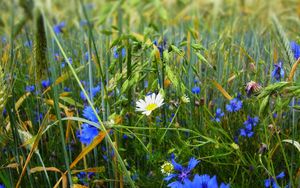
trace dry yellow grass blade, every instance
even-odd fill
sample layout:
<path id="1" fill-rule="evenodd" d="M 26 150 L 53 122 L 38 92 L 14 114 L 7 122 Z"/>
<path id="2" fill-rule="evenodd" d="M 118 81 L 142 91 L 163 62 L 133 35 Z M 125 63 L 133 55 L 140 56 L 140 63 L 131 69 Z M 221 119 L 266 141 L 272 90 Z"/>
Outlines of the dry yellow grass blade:
<path id="1" fill-rule="evenodd" d="M 62 176 L 62 180 L 63 184 L 62 186 L 63 188 L 67 188 L 67 178 L 65 174 L 61 171 L 55 167 L 46 167 L 45 169 L 46 171 L 57 172 L 61 174 Z M 33 173 L 40 172 L 44 171 L 44 168 L 42 167 L 35 167 L 30 169 L 30 173 Z"/>
<path id="2" fill-rule="evenodd" d="M 214 80 L 212 80 L 212 81 L 215 86 L 223 95 L 223 96 L 229 100 L 232 100 L 233 96 L 232 98 L 223 87 L 218 83 Z"/>
<path id="3" fill-rule="evenodd" d="M 70 167 L 70 169 L 74 168 L 79 161 L 86 155 L 91 151 L 99 144 L 100 144 L 105 137 L 106 136 L 104 132 L 101 131 L 94 139 L 92 143 L 85 148 L 84 149 L 76 158 L 71 164 Z M 63 180 L 62 176 L 56 183 L 54 187 L 52 188 L 56 188 L 59 187 L 60 182 Z M 67 171 L 62 174 L 65 176 L 66 176 L 67 172 Z M 109 131 L 111 130 L 107 130 L 107 133 L 111 132 Z"/>
<path id="4" fill-rule="evenodd" d="M 71 188 L 88 188 L 88 187 L 83 185 L 77 184 L 73 184 L 73 187 Z"/>
<path id="5" fill-rule="evenodd" d="M 79 161 L 86 155 L 91 151 L 99 144 L 100 144 L 105 137 L 106 136 L 104 132 L 102 130 L 94 139 L 92 143 L 83 149 L 83 150 L 76 158 L 71 164 L 70 167 L 70 169 L 74 168 Z M 111 130 L 106 131 L 109 133 L 110 131 Z"/>
<path id="6" fill-rule="evenodd" d="M 291 71 L 288 78 L 288 81 L 292 81 L 297 68 L 297 67 L 300 63 L 300 58 L 298 58 L 298 59 L 294 64 L 292 67 Z"/>

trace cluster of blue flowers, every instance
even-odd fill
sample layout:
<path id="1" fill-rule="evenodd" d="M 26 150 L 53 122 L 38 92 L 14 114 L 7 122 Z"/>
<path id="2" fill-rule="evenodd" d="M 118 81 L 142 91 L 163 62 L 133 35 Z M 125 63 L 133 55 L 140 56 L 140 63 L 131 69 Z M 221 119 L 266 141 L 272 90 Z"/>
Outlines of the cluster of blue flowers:
<path id="1" fill-rule="evenodd" d="M 113 50 L 113 55 L 115 59 L 118 59 L 119 57 L 119 53 L 117 48 L 115 47 Z M 121 50 L 121 56 L 122 58 L 126 56 L 126 50 L 127 49 L 123 48 Z"/>
<path id="2" fill-rule="evenodd" d="M 91 90 L 91 97 L 93 98 L 99 93 L 101 89 L 100 86 L 96 86 L 98 87 L 93 87 Z M 82 90 L 80 93 L 80 95 L 81 99 L 85 101 L 87 100 L 86 96 L 84 94 Z M 88 94 L 89 96 L 89 91 Z"/>
<path id="3" fill-rule="evenodd" d="M 88 181 L 94 177 L 95 175 L 95 173 L 93 172 L 87 172 L 89 173 L 85 172 L 81 172 L 77 174 L 77 179 L 78 177 L 79 182 L 85 185 L 88 185 Z"/>
<path id="4" fill-rule="evenodd" d="M 176 162 L 173 158 L 171 161 L 172 164 L 176 173 L 172 173 L 167 176 L 167 177 L 163 179 L 166 181 L 170 181 L 171 179 L 176 178 L 176 181 L 173 182 L 168 184 L 168 187 L 175 188 L 219 188 L 218 183 L 216 177 L 216 176 L 211 177 L 207 174 L 201 175 L 196 174 L 194 177 L 193 181 L 190 180 L 191 172 L 196 166 L 199 162 L 196 158 L 191 158 L 188 163 L 188 167 L 184 167 L 180 164 L 176 163 Z M 223 182 L 220 186 L 222 188 L 229 188 L 229 185 L 225 185 Z"/>
<path id="5" fill-rule="evenodd" d="M 99 129 L 89 124 L 85 123 L 84 122 L 81 126 L 81 131 L 77 131 L 77 136 L 82 143 L 86 145 L 89 145 L 93 140 L 99 133 Z M 83 111 L 83 116 L 87 119 L 95 123 L 99 123 L 98 119 L 91 106 L 86 106 Z M 96 111 L 98 112 L 97 108 Z"/>
<path id="6" fill-rule="evenodd" d="M 213 119 L 214 121 L 219 122 L 220 122 L 222 117 L 224 116 L 224 112 L 221 112 L 223 111 L 219 108 L 217 108 L 216 111 L 216 113 Z"/>
<path id="7" fill-rule="evenodd" d="M 280 186 L 278 186 L 275 180 L 275 178 L 271 177 L 269 178 L 264 181 L 264 184 L 266 188 L 270 187 L 275 188 L 280 188 Z M 285 173 L 283 172 L 282 172 L 276 176 L 276 179 L 283 179 L 285 177 Z"/>
<path id="8" fill-rule="evenodd" d="M 260 118 L 256 117 L 251 118 L 249 115 L 248 118 L 244 123 L 244 128 L 240 129 L 240 136 L 246 137 L 250 137 L 249 138 L 253 136 L 254 135 L 253 128 L 254 127 L 256 126 L 259 120 L 259 119 Z"/>
<path id="9" fill-rule="evenodd" d="M 226 110 L 229 112 L 235 112 L 239 111 L 242 107 L 242 101 L 237 98 L 233 98 L 235 99 L 230 100 L 229 104 L 226 105 Z"/>

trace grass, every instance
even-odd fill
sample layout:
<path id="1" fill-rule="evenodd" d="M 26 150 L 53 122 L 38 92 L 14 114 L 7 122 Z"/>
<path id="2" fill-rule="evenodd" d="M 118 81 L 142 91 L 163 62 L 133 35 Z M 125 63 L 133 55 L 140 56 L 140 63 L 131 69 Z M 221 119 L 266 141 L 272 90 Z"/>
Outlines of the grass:
<path id="1" fill-rule="evenodd" d="M 177 162 L 186 166 L 190 158 L 194 157 L 201 162 L 191 171 L 189 179 L 193 180 L 194 174 L 216 176 L 219 183 L 224 182 L 232 187 L 264 187 L 266 179 L 272 177 L 280 187 L 296 187 L 300 185 L 299 134 L 299 98 L 300 94 L 298 62 L 289 41 L 298 41 L 297 31 L 300 27 L 298 8 L 300 4 L 296 0 L 252 1 L 208 1 L 204 0 L 184 1 L 97 1 L 89 2 L 81 0 L 70 3 L 63 1 L 38 1 L 28 0 L 23 2 L 1 2 L 0 34 L 2 38 L 0 55 L 1 59 L 0 85 L 1 108 L 5 108 L 1 116 L 0 143 L 2 150 L 0 157 L 0 182 L 7 187 L 34 187 L 38 184 L 42 187 L 76 187 L 80 184 L 89 187 L 165 187 L 174 180 L 164 181 L 166 175 L 161 172 L 161 165 L 175 156 Z M 160 92 L 164 97 L 164 105 L 146 116 L 135 110 L 137 101 L 148 94 Z M 97 135 L 89 145 L 80 142 L 80 135 L 84 129 L 83 123 L 98 129 Z M 250 138 L 239 136 L 248 117 L 258 117 L 259 121 L 253 128 L 254 135 Z M 272 76 L 272 72 L 279 61 L 283 62 L 284 76 L 278 83 Z M 244 88 L 251 80 L 263 86 L 258 92 L 247 96 Z M 243 104 L 241 109 L 236 112 L 228 112 L 227 106 L 232 98 L 239 98 Z M 91 106 L 97 120 L 86 118 L 83 111 L 86 106 Z M 224 114 L 217 123 L 214 119 L 218 107 Z M 46 86 L 41 85 L 42 80 L 50 80 L 51 84 Z M 181 99 L 185 94 L 191 100 L 187 103 Z M 274 178 L 282 172 L 286 173 L 284 178 Z M 199 93 L 192 92 L 197 85 L 200 89 Z M 65 26 L 57 27 L 60 22 L 65 22 Z M 93 92 L 98 85 L 101 91 Z M 93 178 L 84 172 L 94 173 Z M 31 91 L 26 86 L 35 86 Z"/>

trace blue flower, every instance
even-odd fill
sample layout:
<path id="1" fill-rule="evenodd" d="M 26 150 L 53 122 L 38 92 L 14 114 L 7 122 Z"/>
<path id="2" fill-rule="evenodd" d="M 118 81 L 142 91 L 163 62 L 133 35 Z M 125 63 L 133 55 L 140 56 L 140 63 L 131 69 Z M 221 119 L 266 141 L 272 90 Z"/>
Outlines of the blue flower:
<path id="1" fill-rule="evenodd" d="M 273 187 L 271 188 L 280 188 L 277 184 L 274 178 L 272 177 L 269 178 L 264 180 L 264 184 L 266 188 L 267 186 L 267 188 L 271 186 Z M 283 172 L 282 172 L 276 176 L 276 179 L 281 179 L 285 177 L 285 173 Z"/>
<path id="2" fill-rule="evenodd" d="M 220 122 L 220 119 L 224 116 L 224 112 L 221 112 L 223 111 L 219 108 L 217 108 L 215 116 L 213 119 L 214 121 L 219 122 Z"/>
<path id="3" fill-rule="evenodd" d="M 242 101 L 241 101 L 236 98 L 235 98 L 231 100 L 230 99 L 230 103 L 226 105 L 226 110 L 229 112 L 235 112 L 239 111 L 242 107 Z"/>
<path id="4" fill-rule="evenodd" d="M 93 122 L 97 123 L 99 122 L 98 119 L 91 106 L 86 106 L 83 111 L 83 116 L 87 119 Z M 96 110 L 98 114 L 98 110 L 96 108 Z"/>
<path id="5" fill-rule="evenodd" d="M 117 48 L 115 47 L 114 46 L 113 53 L 115 59 L 119 58 L 119 53 Z M 125 57 L 126 53 L 126 49 L 124 48 L 122 48 L 121 51 L 121 57 Z"/>
<path id="6" fill-rule="evenodd" d="M 240 129 L 240 136 L 246 137 L 250 137 L 249 138 L 253 136 L 254 135 L 254 131 L 253 133 L 252 128 L 251 130 L 247 129 Z"/>
<path id="7" fill-rule="evenodd" d="M 259 120 L 259 118 L 257 116 L 252 118 L 249 116 L 248 117 L 248 118 L 244 123 L 245 126 L 247 127 L 251 126 L 249 127 L 256 126 Z"/>
<path id="8" fill-rule="evenodd" d="M 0 183 L 0 188 L 5 188 L 5 186 L 4 185 Z"/>
<path id="9" fill-rule="evenodd" d="M 35 91 L 35 86 L 34 85 L 33 85 L 26 86 L 26 90 L 25 88 L 26 92 L 31 92 Z"/>
<path id="10" fill-rule="evenodd" d="M 197 159 L 193 158 L 192 157 L 189 161 L 188 165 L 187 167 L 183 167 L 183 166 L 179 164 L 173 159 L 171 161 L 174 167 L 174 170 L 178 172 L 177 173 L 173 173 L 169 175 L 163 180 L 168 181 L 174 178 L 177 178 L 177 181 L 171 182 L 173 183 L 168 184 L 168 187 L 177 187 L 181 184 L 188 180 L 189 177 L 191 172 L 196 166 L 199 162 Z"/>
<path id="11" fill-rule="evenodd" d="M 89 145 L 93 140 L 99 133 L 99 130 L 95 127 L 85 123 L 81 125 L 81 132 L 78 131 L 77 134 L 78 139 L 79 137 L 80 142 L 81 142 L 86 145 Z"/>
<path id="12" fill-rule="evenodd" d="M 279 64 L 274 64 L 274 69 L 272 73 L 272 77 L 277 81 L 280 81 L 283 77 L 284 79 L 284 70 L 282 66 L 282 62 L 277 63 Z"/>
<path id="13" fill-rule="evenodd" d="M 80 183 L 82 183 L 86 185 L 87 185 L 89 179 L 92 179 L 95 175 L 95 173 L 93 172 L 87 172 L 89 173 L 85 172 L 81 172 L 77 174 L 78 180 L 79 178 Z"/>
<path id="14" fill-rule="evenodd" d="M 62 62 L 61 64 L 61 68 L 64 68 L 66 64 L 66 62 Z M 72 63 L 73 62 L 71 57 L 68 58 L 68 59 L 70 63 L 71 65 Z"/>
<path id="15" fill-rule="evenodd" d="M 45 88 L 49 87 L 51 83 L 50 80 L 42 80 L 41 83 L 42 87 Z"/>
<path id="16" fill-rule="evenodd" d="M 25 42 L 24 45 L 26 47 L 32 47 L 32 42 L 33 41 L 29 40 Z"/>
<path id="17" fill-rule="evenodd" d="M 192 88 L 192 93 L 197 94 L 199 94 L 201 89 L 200 88 L 199 86 L 196 86 Z"/>
<path id="18" fill-rule="evenodd" d="M 293 51 L 295 59 L 297 60 L 300 56 L 300 44 L 299 46 L 296 42 L 292 41 L 290 43 L 291 50 Z"/>
<path id="19" fill-rule="evenodd" d="M 159 45 L 156 40 L 152 43 L 158 48 L 158 49 L 160 53 L 160 57 L 162 57 L 163 53 L 163 52 L 167 47 L 167 41 L 168 40 L 164 39 L 163 42 L 162 41 Z"/>
<path id="20" fill-rule="evenodd" d="M 70 88 L 66 87 L 64 87 L 64 91 L 66 92 L 70 92 L 72 90 Z"/>
<path id="21" fill-rule="evenodd" d="M 216 177 L 217 176 L 213 176 L 212 178 L 208 175 L 207 174 L 201 175 L 196 174 L 194 177 L 193 181 L 187 180 L 182 187 L 185 188 L 217 188 L 219 187 L 218 184 Z M 228 188 L 231 186 L 228 184 L 221 183 L 220 188 Z"/>
<path id="22" fill-rule="evenodd" d="M 61 22 L 61 23 L 54 25 L 53 29 L 56 34 L 58 34 L 62 33 L 63 29 L 65 26 L 66 25 L 65 22 Z"/>
<path id="23" fill-rule="evenodd" d="M 93 98 L 100 92 L 101 88 L 102 87 L 98 86 L 93 88 L 92 87 L 91 92 L 92 92 L 91 97 Z M 82 99 L 83 100 L 87 100 L 82 90 L 80 93 L 81 100 Z M 89 91 L 87 94 L 89 95 Z"/>

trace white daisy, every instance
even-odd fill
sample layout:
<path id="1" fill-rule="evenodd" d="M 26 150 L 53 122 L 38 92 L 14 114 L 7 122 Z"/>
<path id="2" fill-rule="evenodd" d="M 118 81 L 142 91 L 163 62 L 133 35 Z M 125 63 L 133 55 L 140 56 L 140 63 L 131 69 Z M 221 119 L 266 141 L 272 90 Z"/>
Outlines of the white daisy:
<path id="1" fill-rule="evenodd" d="M 157 95 L 154 93 L 152 93 L 152 94 L 145 97 L 145 100 L 143 100 L 141 99 L 136 102 L 136 111 L 141 111 L 143 115 L 144 114 L 148 116 L 152 113 L 151 112 L 157 108 L 158 108 L 163 105 L 163 97 L 159 92 Z"/>

